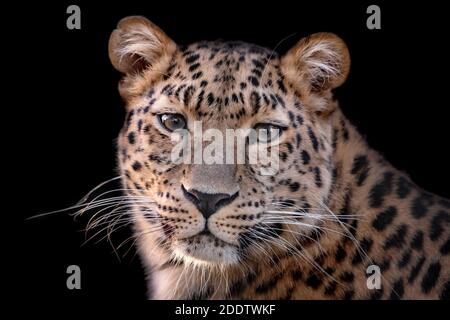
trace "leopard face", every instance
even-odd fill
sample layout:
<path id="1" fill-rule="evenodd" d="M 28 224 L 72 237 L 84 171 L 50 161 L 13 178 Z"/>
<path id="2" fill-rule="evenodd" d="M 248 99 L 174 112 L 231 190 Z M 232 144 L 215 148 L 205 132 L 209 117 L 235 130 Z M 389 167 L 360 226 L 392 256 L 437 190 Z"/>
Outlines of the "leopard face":
<path id="1" fill-rule="evenodd" d="M 133 206 L 137 235 L 144 235 L 142 242 L 151 241 L 148 245 L 179 261 L 208 265 L 237 265 L 250 256 L 257 257 L 279 247 L 295 246 L 299 233 L 309 237 L 321 220 L 305 214 L 319 210 L 330 195 L 334 169 L 330 159 L 333 151 L 333 133 L 326 116 L 336 107 L 330 91 L 345 80 L 349 67 L 349 58 L 345 44 L 333 34 L 317 34 L 302 40 L 284 56 L 279 56 L 271 50 L 240 42 L 201 42 L 179 47 L 157 27 L 142 17 L 131 17 L 121 21 L 111 37 L 109 51 L 112 64 L 125 75 L 118 88 L 126 104 L 127 116 L 118 140 L 118 158 L 124 186 Z M 205 164 L 175 163 L 172 158 L 175 143 L 172 138 L 174 129 L 184 129 L 191 134 L 196 123 L 201 123 L 203 133 L 212 128 L 225 135 L 226 130 L 269 128 L 277 132 L 277 171 L 272 174 L 262 174 L 262 163 Z M 286 208 L 295 213 L 287 218 L 275 213 Z M 201 147 L 206 149 L 209 144 L 204 142 Z"/>

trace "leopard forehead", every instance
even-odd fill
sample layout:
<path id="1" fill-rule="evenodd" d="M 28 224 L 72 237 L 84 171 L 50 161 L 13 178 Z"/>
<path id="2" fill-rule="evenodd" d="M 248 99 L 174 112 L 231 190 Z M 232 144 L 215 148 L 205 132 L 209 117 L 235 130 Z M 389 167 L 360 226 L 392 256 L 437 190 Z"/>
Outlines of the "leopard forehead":
<path id="1" fill-rule="evenodd" d="M 301 100 L 295 94 L 282 73 L 280 66 L 280 60 L 277 53 L 265 48 L 242 42 L 203 41 L 186 46 L 181 46 L 173 56 L 167 69 L 157 81 L 150 84 L 151 89 L 143 91 L 143 95 L 146 99 L 150 99 L 149 105 L 157 104 L 162 97 L 170 101 L 164 100 L 160 104 L 171 104 L 186 107 L 185 112 L 189 112 L 196 119 L 241 120 L 261 114 L 272 115 L 287 121 L 287 115 L 286 106 L 300 108 Z"/>

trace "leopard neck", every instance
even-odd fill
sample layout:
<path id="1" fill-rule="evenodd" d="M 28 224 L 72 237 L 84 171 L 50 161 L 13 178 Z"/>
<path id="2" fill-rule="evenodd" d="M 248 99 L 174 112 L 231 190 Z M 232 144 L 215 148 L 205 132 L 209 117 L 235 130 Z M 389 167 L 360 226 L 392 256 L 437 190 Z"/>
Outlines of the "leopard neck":
<path id="1" fill-rule="evenodd" d="M 370 210 L 380 208 L 384 200 L 384 196 L 389 196 L 385 193 L 391 192 L 390 188 L 385 189 L 382 185 L 377 192 L 373 192 L 373 186 L 384 181 L 386 185 L 391 185 L 393 177 L 399 175 L 409 182 L 408 178 L 395 168 L 388 162 L 376 151 L 369 146 L 363 137 L 338 108 L 330 117 L 332 132 L 332 144 L 333 149 L 332 162 L 334 167 L 332 187 L 330 191 L 329 204 L 330 209 L 334 212 L 340 212 L 345 215 L 350 208 Z"/>

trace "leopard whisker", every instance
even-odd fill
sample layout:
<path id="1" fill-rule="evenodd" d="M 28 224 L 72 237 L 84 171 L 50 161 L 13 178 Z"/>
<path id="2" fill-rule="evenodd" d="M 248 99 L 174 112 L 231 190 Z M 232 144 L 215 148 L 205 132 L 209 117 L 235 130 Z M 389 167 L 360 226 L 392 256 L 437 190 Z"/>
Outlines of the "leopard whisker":
<path id="1" fill-rule="evenodd" d="M 267 250 L 259 244 L 256 240 L 261 240 L 259 241 L 263 242 L 266 240 L 263 238 L 258 234 L 255 233 L 258 232 L 254 229 L 251 230 L 252 236 L 250 239 L 245 233 L 242 237 L 246 239 L 244 240 L 248 240 L 247 244 L 249 248 L 253 248 L 251 247 L 254 246 L 258 248 L 265 256 L 268 256 L 272 263 L 275 264 L 275 262 Z M 273 250 L 270 246 L 268 247 L 272 250 Z"/>
<path id="2" fill-rule="evenodd" d="M 351 240 L 355 246 L 357 250 L 359 255 L 363 258 L 368 260 L 371 263 L 373 263 L 372 260 L 365 251 L 366 250 L 362 249 L 358 241 L 354 235 L 346 228 L 344 224 L 341 223 L 342 228 L 347 232 L 348 236 Z M 323 205 L 324 209 L 328 211 L 330 214 L 335 216 L 334 212 L 328 208 L 328 206 L 319 199 L 320 203 Z M 337 221 L 340 222 L 339 218 Z"/>
<path id="3" fill-rule="evenodd" d="M 311 212 L 301 212 L 293 211 L 295 212 L 284 211 L 270 210 L 264 211 L 268 213 L 273 213 L 283 215 L 298 216 L 314 218 L 316 217 L 318 218 L 322 218 L 326 219 L 327 218 L 331 219 L 340 218 L 351 218 L 356 217 L 358 216 L 352 215 L 334 215 L 332 216 L 328 214 L 323 214 Z M 360 220 L 364 220 L 362 219 L 357 219 Z"/>
<path id="4" fill-rule="evenodd" d="M 338 283 L 342 284 L 330 274 L 325 270 L 316 262 L 312 259 L 309 256 L 306 251 L 302 249 L 302 250 L 305 255 L 304 256 L 300 250 L 284 239 L 280 237 L 276 237 L 277 240 L 278 239 L 286 244 L 283 247 L 287 248 L 288 252 L 292 253 L 300 258 L 303 257 L 307 263 L 309 263 L 314 267 L 320 272 L 327 276 Z M 273 242 L 275 245 L 279 242 Z M 276 233 L 272 233 L 276 236 Z M 301 244 L 299 245 L 303 248 Z"/>
<path id="5" fill-rule="evenodd" d="M 317 225 L 314 225 L 306 223 L 296 221 L 290 222 L 285 221 L 287 220 L 281 219 L 264 219 L 264 222 L 269 223 L 279 223 L 291 225 L 296 225 L 310 228 L 317 229 L 324 231 L 329 231 L 343 236 L 346 237 L 349 235 L 346 235 L 346 234 L 333 229 Z"/>

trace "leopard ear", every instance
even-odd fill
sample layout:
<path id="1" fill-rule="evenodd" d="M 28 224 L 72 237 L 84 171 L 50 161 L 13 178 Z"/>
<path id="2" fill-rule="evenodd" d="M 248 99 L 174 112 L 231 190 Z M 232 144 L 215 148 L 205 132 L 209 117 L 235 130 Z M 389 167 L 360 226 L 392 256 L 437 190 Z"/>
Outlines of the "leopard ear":
<path id="1" fill-rule="evenodd" d="M 112 32 L 109 42 L 109 55 L 111 62 L 116 69 L 124 74 L 138 73 L 149 66 L 153 66 L 167 56 L 171 56 L 176 49 L 176 45 L 161 29 L 145 18 L 140 16 L 131 16 L 123 19 L 119 22 L 116 29 Z"/>
<path id="2" fill-rule="evenodd" d="M 318 93 L 341 86 L 348 76 L 350 65 L 350 56 L 346 45 L 342 39 L 331 33 L 317 33 L 300 40 L 297 44 L 286 53 L 282 59 L 281 65 L 284 73 L 290 82 L 299 88 L 301 92 L 314 92 Z"/>

